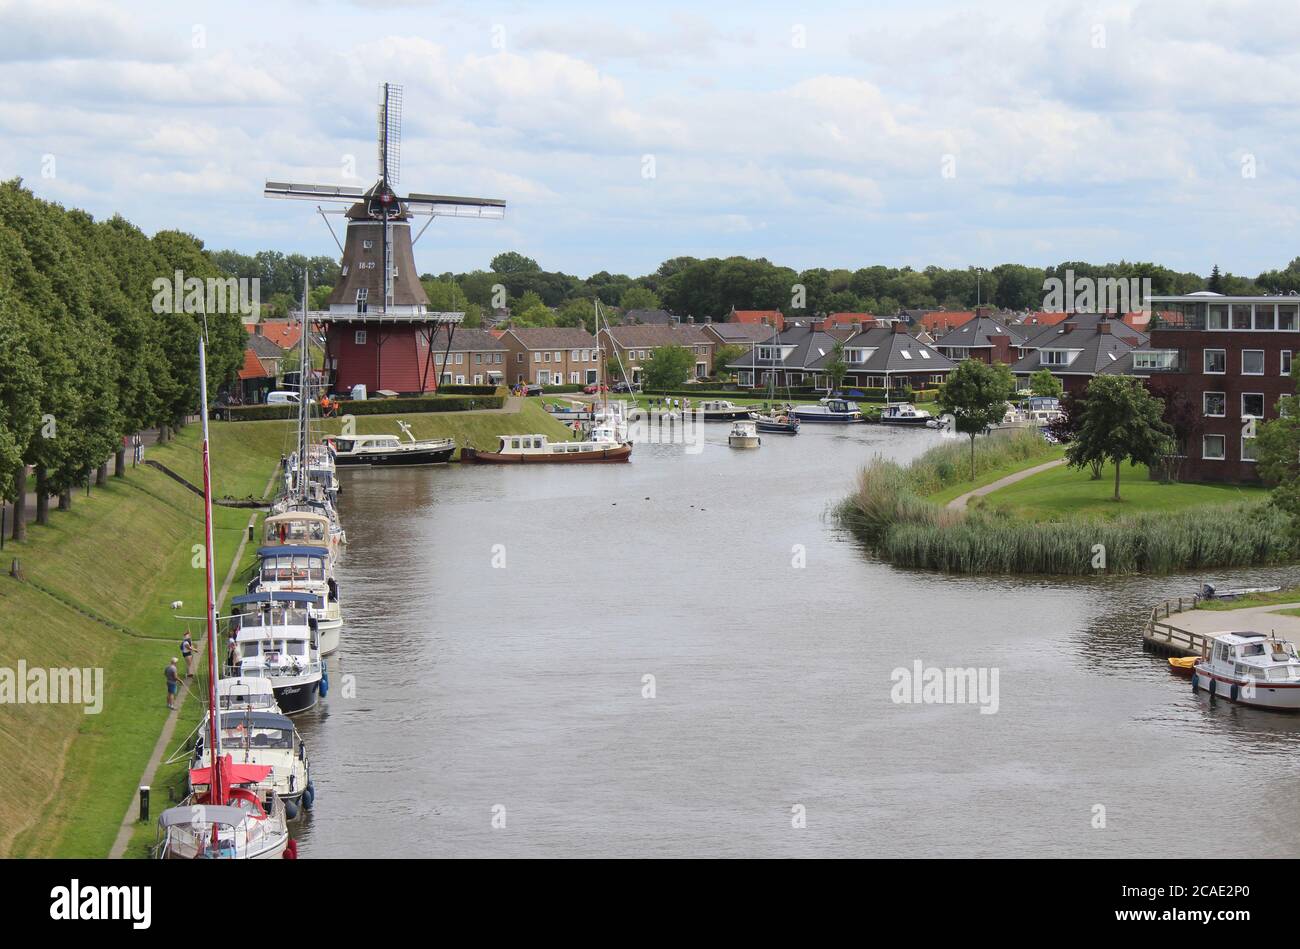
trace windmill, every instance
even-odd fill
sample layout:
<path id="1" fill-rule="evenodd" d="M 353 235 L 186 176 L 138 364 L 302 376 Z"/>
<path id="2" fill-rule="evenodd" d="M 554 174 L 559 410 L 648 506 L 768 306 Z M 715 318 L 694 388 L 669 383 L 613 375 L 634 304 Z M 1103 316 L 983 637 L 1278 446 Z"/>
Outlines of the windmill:
<path id="1" fill-rule="evenodd" d="M 434 332 L 443 324 L 450 328 L 464 319 L 462 314 L 428 312 L 428 299 L 419 281 L 412 248 L 435 217 L 498 219 L 504 217 L 505 200 L 420 193 L 399 194 L 394 187 L 400 183 L 402 87 L 386 82 L 381 84 L 377 120 L 377 180 L 368 188 L 266 181 L 263 196 L 316 202 L 319 214 L 342 213 L 348 222 L 343 244 L 329 227 L 342 254 L 340 279 L 329 298 L 328 312 L 315 318 L 329 324 L 327 360 L 332 352 L 338 385 L 367 384 L 374 390 L 425 391 Z M 410 345 L 426 352 L 425 372 L 411 377 L 404 338 L 410 336 Z M 399 352 L 386 377 L 383 371 L 381 348 L 396 341 Z M 410 224 L 415 216 L 429 217 L 413 239 Z M 344 323 L 354 329 L 353 343 L 348 344 L 339 326 Z M 362 326 L 379 323 L 373 342 Z M 322 204 L 350 205 L 327 212 Z M 352 349 L 369 346 L 374 352 L 354 353 Z"/>

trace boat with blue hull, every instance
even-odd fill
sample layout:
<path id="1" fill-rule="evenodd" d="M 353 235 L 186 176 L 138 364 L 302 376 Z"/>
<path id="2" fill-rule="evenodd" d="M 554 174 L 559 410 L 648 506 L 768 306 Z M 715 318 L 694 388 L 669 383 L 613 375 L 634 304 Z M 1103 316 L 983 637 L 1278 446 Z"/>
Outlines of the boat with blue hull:
<path id="1" fill-rule="evenodd" d="M 822 398 L 817 405 L 805 405 L 797 406 L 789 413 L 800 422 L 850 424 L 864 422 L 864 416 L 856 403 L 839 398 Z"/>

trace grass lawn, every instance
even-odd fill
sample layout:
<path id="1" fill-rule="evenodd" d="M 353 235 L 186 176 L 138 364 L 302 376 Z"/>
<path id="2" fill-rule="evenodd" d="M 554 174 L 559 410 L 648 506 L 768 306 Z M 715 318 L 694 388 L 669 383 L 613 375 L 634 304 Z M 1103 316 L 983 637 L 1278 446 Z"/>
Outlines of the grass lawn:
<path id="1" fill-rule="evenodd" d="M 974 480 L 967 480 L 947 487 L 942 490 L 926 496 L 928 500 L 940 505 L 945 505 L 961 495 L 994 482 L 1011 474 L 1063 457 L 1065 448 L 1056 446 L 1040 457 L 1014 461 L 982 473 Z"/>
<path id="2" fill-rule="evenodd" d="M 1122 500 L 1118 502 L 1111 500 L 1114 490 L 1114 467 L 1108 465 L 1100 480 L 1091 480 L 1089 471 L 1062 467 L 1043 472 L 984 496 L 983 504 L 988 508 L 1036 521 L 1061 520 L 1077 514 L 1109 517 L 1142 512 L 1171 512 L 1193 507 L 1245 501 L 1265 501 L 1269 493 L 1264 487 L 1180 483 L 1166 484 L 1148 479 L 1146 466 L 1122 467 L 1120 491 Z"/>
<path id="3" fill-rule="evenodd" d="M 1215 611 L 1228 611 L 1237 609 L 1272 605 L 1281 603 L 1300 602 L 1300 588 L 1294 587 L 1271 593 L 1254 594 L 1231 600 L 1202 600 L 1197 603 L 1196 609 Z M 1287 615 L 1300 615 L 1300 610 L 1281 611 Z"/>

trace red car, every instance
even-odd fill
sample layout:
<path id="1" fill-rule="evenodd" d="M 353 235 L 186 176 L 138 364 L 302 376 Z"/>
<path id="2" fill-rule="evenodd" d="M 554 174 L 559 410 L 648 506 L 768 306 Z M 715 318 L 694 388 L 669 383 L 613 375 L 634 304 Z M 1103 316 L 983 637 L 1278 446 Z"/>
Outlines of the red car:
<path id="1" fill-rule="evenodd" d="M 603 384 L 592 384 L 585 387 L 582 391 L 586 394 L 597 394 L 607 392 L 609 387 Z"/>

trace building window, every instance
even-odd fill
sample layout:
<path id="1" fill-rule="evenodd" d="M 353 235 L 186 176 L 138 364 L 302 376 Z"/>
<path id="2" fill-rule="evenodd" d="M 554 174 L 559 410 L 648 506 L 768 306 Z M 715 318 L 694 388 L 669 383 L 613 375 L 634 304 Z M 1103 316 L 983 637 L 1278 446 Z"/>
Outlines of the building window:
<path id="1" fill-rule="evenodd" d="M 1226 350 L 1220 349 L 1206 349 L 1204 352 L 1204 374 L 1222 374 L 1226 373 Z"/>
<path id="2" fill-rule="evenodd" d="M 569 384 L 579 384 L 580 378 L 579 372 L 575 371 L 571 371 L 569 375 Z"/>
<path id="3" fill-rule="evenodd" d="M 1210 417 L 1224 417 L 1226 413 L 1226 396 L 1224 392 L 1216 392 L 1208 391 L 1203 393 L 1203 415 Z"/>
<path id="4" fill-rule="evenodd" d="M 1292 366 L 1292 362 L 1293 352 L 1289 350 L 1282 350 L 1280 356 L 1280 364 L 1281 374 L 1285 376 L 1290 375 Z"/>
<path id="5" fill-rule="evenodd" d="M 363 240 L 363 250 L 371 250 L 373 247 L 373 240 Z"/>
<path id="6" fill-rule="evenodd" d="M 1297 319 L 1297 306 L 1293 304 L 1278 304 L 1278 325 L 1277 327 L 1279 331 L 1294 331 L 1298 328 Z"/>
<path id="7" fill-rule="evenodd" d="M 571 350 L 570 357 L 572 361 L 579 361 L 580 357 L 580 351 L 576 349 Z"/>
<path id="8" fill-rule="evenodd" d="M 366 345 L 367 341 L 367 330 L 356 330 L 354 336 L 354 341 L 355 345 L 360 346 Z"/>
<path id="9" fill-rule="evenodd" d="M 1255 445 L 1255 438 L 1242 436 L 1241 441 L 1241 450 L 1240 459 L 1244 462 L 1256 462 Z"/>
<path id="10" fill-rule="evenodd" d="M 1224 460 L 1225 456 L 1225 436 L 1221 435 L 1203 435 L 1203 445 L 1202 458 L 1206 460 Z"/>
<path id="11" fill-rule="evenodd" d="M 492 360 L 494 364 L 502 364 L 503 360 L 503 354 L 499 353 L 495 353 Z"/>
<path id="12" fill-rule="evenodd" d="M 551 362 L 551 352 L 544 352 L 544 360 L 547 364 Z"/>
<path id="13" fill-rule="evenodd" d="M 525 354 L 521 352 L 516 354 L 516 360 L 517 364 L 524 363 L 525 359 Z"/>
<path id="14" fill-rule="evenodd" d="M 363 287 L 357 290 L 356 302 L 357 312 L 362 313 L 367 312 L 368 288 Z"/>
<path id="15" fill-rule="evenodd" d="M 475 364 L 482 364 L 482 353 L 475 353 L 474 358 Z"/>
<path id="16" fill-rule="evenodd" d="M 540 351 L 535 351 L 533 355 L 534 355 L 534 363 L 540 363 L 542 360 L 542 355 Z"/>
<path id="17" fill-rule="evenodd" d="M 1213 304 L 1209 306 L 1206 323 L 1206 328 L 1210 330 L 1223 330 L 1228 328 L 1228 309 L 1226 305 L 1220 304 Z"/>
<path id="18" fill-rule="evenodd" d="M 1262 304 L 1256 303 L 1254 307 L 1254 330 L 1273 331 L 1276 326 L 1276 304 Z"/>
<path id="19" fill-rule="evenodd" d="M 1242 350 L 1242 375 L 1264 375 L 1264 350 Z"/>
<path id="20" fill-rule="evenodd" d="M 1241 418 L 1260 419 L 1264 417 L 1264 395 L 1260 393 L 1242 393 L 1241 398 Z"/>
<path id="21" fill-rule="evenodd" d="M 563 356 L 562 352 L 554 352 L 554 361 L 558 363 L 562 361 Z"/>

